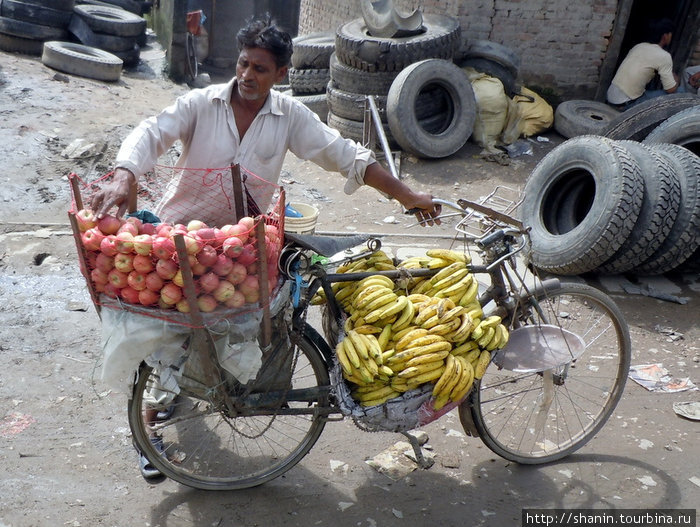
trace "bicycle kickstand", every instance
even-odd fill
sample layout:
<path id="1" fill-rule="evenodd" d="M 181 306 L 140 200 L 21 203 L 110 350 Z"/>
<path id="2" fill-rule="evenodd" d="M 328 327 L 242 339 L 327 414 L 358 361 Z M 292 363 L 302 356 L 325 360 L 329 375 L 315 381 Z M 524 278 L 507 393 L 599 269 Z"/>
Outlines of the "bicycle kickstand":
<path id="1" fill-rule="evenodd" d="M 420 443 L 418 438 L 406 431 L 399 432 L 406 437 L 411 445 L 414 451 L 415 459 L 417 463 L 421 468 L 426 469 L 430 468 L 434 463 L 434 459 L 430 458 L 426 458 L 423 454 Z"/>

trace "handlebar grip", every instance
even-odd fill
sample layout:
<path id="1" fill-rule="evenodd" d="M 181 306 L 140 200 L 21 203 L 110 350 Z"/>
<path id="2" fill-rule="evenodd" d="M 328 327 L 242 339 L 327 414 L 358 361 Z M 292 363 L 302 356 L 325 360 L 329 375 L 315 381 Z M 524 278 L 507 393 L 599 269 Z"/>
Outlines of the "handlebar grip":
<path id="1" fill-rule="evenodd" d="M 505 238 L 505 231 L 502 229 L 500 229 L 488 235 L 477 241 L 477 243 L 481 248 L 487 247 Z"/>

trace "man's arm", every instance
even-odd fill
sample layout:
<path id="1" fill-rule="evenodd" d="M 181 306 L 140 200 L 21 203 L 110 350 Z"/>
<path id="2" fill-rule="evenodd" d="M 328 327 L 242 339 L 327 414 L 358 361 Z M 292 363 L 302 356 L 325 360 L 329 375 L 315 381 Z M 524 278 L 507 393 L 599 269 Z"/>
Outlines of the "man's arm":
<path id="1" fill-rule="evenodd" d="M 440 224 L 438 217 L 441 211 L 441 206 L 433 204 L 431 195 L 426 193 L 414 191 L 382 167 L 378 162 L 374 162 L 366 167 L 364 178 L 364 183 L 389 196 L 400 202 L 404 208 L 408 210 L 417 208 L 422 210 L 416 214 L 416 218 L 423 224 L 433 225 L 434 224 Z"/>
<path id="2" fill-rule="evenodd" d="M 113 180 L 110 184 L 105 186 L 94 195 L 91 200 L 91 208 L 96 214 L 98 218 L 104 217 L 112 207 L 118 206 L 117 217 L 121 217 L 126 211 L 129 204 L 130 190 L 135 190 L 136 184 L 136 178 L 132 172 L 123 168 L 118 168 L 114 171 Z"/>

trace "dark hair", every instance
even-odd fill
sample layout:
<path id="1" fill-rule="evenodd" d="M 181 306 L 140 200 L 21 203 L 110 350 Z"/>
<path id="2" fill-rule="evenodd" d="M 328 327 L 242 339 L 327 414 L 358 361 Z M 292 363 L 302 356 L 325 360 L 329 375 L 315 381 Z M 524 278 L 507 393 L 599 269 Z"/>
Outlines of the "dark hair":
<path id="1" fill-rule="evenodd" d="M 276 66 L 281 67 L 289 65 L 293 49 L 292 39 L 290 35 L 277 26 L 268 12 L 263 18 L 255 20 L 249 21 L 246 26 L 239 30 L 237 37 L 238 50 L 239 52 L 246 48 L 260 48 L 270 51 L 275 57 Z"/>
<path id="2" fill-rule="evenodd" d="M 658 20 L 654 20 L 650 22 L 649 26 L 647 42 L 654 43 L 659 43 L 663 36 L 668 33 L 672 33 L 674 30 L 674 25 L 672 21 L 667 18 Z"/>

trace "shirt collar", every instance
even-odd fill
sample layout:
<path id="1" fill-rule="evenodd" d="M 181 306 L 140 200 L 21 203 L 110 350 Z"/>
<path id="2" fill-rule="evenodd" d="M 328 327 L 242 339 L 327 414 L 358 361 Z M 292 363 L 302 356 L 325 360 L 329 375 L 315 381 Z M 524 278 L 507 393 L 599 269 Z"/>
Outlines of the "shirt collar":
<path id="1" fill-rule="evenodd" d="M 281 108 L 280 101 L 281 96 L 279 92 L 273 89 L 270 92 L 268 97 L 260 111 L 259 114 L 271 113 L 275 115 L 285 115 Z M 228 83 L 219 85 L 214 89 L 211 95 L 211 100 L 220 99 L 230 105 L 231 95 L 237 81 L 236 77 L 233 77 Z"/>

